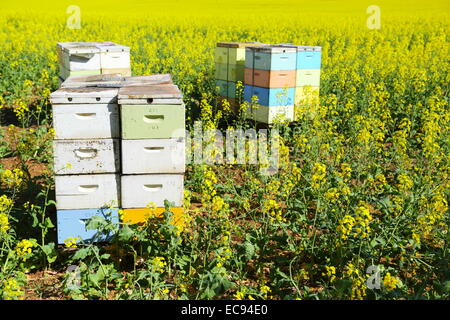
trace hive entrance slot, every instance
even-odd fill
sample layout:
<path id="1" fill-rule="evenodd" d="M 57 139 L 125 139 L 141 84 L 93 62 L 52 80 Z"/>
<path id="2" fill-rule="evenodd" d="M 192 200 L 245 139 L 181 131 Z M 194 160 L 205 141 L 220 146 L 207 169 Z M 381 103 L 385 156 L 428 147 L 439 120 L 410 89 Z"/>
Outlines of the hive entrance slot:
<path id="1" fill-rule="evenodd" d="M 159 123 L 163 121 L 164 119 L 164 115 L 144 115 L 144 121 L 148 123 Z"/>
<path id="2" fill-rule="evenodd" d="M 161 190 L 163 186 L 162 184 L 146 184 L 142 186 L 145 191 L 152 192 L 156 192 Z"/>

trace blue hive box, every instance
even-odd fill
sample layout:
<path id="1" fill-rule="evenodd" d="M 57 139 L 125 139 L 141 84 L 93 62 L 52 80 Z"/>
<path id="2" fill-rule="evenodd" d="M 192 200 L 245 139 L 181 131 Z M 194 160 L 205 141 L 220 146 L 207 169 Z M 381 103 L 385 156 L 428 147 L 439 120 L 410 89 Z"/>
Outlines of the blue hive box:
<path id="1" fill-rule="evenodd" d="M 104 208 L 106 209 L 87 209 L 65 210 L 57 210 L 57 223 L 58 229 L 57 233 L 58 243 L 61 244 L 70 237 L 78 237 L 85 241 L 92 241 L 98 230 L 86 230 L 86 224 L 88 219 L 96 215 L 99 215 L 115 223 L 119 223 L 118 209 L 114 208 L 115 209 Z M 94 240 L 98 241 L 108 241 L 113 234 L 104 235 Z"/>
<path id="2" fill-rule="evenodd" d="M 297 52 L 296 48 L 291 47 L 271 46 L 267 46 L 263 47 L 246 47 L 245 67 L 247 68 L 265 70 L 296 70 L 296 56 Z"/>
<path id="3" fill-rule="evenodd" d="M 260 99 L 257 104 L 267 106 L 290 106 L 294 105 L 295 92 L 295 88 L 264 88 L 255 86 L 245 85 L 244 88 L 244 101 L 251 102 L 252 96 L 256 96 Z"/>

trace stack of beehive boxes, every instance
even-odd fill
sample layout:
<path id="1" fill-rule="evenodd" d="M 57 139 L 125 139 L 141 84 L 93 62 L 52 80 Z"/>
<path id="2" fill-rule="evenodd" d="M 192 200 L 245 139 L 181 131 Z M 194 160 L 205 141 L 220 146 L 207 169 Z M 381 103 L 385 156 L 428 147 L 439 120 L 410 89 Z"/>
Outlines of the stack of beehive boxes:
<path id="1" fill-rule="evenodd" d="M 246 47 L 244 99 L 250 104 L 247 113 L 248 117 L 257 121 L 268 124 L 273 122 L 276 118 L 292 121 L 294 117 L 294 105 L 296 81 L 296 48 L 273 46 L 268 46 Z M 258 97 L 258 101 L 255 104 L 252 98 L 254 96 Z"/>
<path id="2" fill-rule="evenodd" d="M 55 135 L 54 146 L 55 192 L 56 196 L 58 235 L 58 243 L 62 243 L 69 237 L 79 237 L 87 239 L 94 237 L 95 231 L 85 229 L 85 221 L 95 215 L 100 214 L 106 216 L 111 213 L 111 218 L 117 221 L 120 190 L 120 140 L 119 111 L 117 101 L 118 88 L 107 88 L 86 87 L 82 88 L 62 88 L 51 94 L 50 100 L 52 104 Z"/>
<path id="3" fill-rule="evenodd" d="M 298 46 L 290 44 L 282 44 L 278 46 L 284 47 L 295 48 L 297 52 L 296 55 L 296 74 L 295 97 L 295 111 L 294 120 L 297 120 L 298 109 L 306 107 L 311 108 L 318 104 L 319 100 L 320 81 L 321 63 L 321 47 L 317 46 Z"/>
<path id="4" fill-rule="evenodd" d="M 164 212 L 164 200 L 171 201 L 176 208 L 170 209 L 174 214 L 176 224 L 182 224 L 183 215 L 182 210 L 185 143 L 184 108 L 180 91 L 172 82 L 169 75 L 158 75 L 126 78 L 119 75 L 95 76 L 72 77 L 62 84 L 62 88 L 51 94 L 55 134 L 54 149 L 55 188 L 57 207 L 58 243 L 62 243 L 69 237 L 79 237 L 85 240 L 90 240 L 97 231 L 85 229 L 85 221 L 95 215 L 104 215 L 115 221 L 119 220 L 118 209 L 123 208 L 122 222 L 137 223 L 142 222 L 151 215 L 158 215 Z M 153 202 L 157 209 L 146 207 Z"/>
<path id="5" fill-rule="evenodd" d="M 57 44 L 58 58 L 60 66 L 60 82 L 66 80 L 69 76 L 78 75 L 119 74 L 126 76 L 131 76 L 130 61 L 130 51 L 129 47 L 116 44 L 112 42 L 71 42 L 65 43 L 61 42 Z"/>
<path id="6" fill-rule="evenodd" d="M 245 54 L 246 56 L 245 48 L 248 46 L 264 45 L 265 44 L 254 42 L 218 42 L 215 51 L 215 71 L 216 85 L 219 89 L 219 99 L 221 100 L 225 99 L 229 102 L 231 107 L 236 111 L 236 108 L 239 102 L 237 99 L 239 98 L 235 88 L 238 81 L 244 84 Z"/>
<path id="7" fill-rule="evenodd" d="M 164 200 L 171 201 L 175 224 L 182 222 L 183 191 L 185 164 L 185 109 L 179 88 L 172 84 L 163 84 L 148 86 L 124 86 L 119 91 L 118 100 L 120 107 L 122 130 L 122 174 L 121 181 L 123 218 L 124 222 L 138 223 L 144 221 L 148 215 L 158 215 L 164 212 Z"/>

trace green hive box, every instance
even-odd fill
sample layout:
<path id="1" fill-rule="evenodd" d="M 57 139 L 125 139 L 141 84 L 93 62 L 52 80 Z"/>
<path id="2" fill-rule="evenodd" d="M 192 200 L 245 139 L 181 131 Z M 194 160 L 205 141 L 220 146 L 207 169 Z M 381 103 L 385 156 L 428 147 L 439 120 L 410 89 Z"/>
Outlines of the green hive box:
<path id="1" fill-rule="evenodd" d="M 121 105 L 121 113 L 122 135 L 122 139 L 142 139 L 159 138 L 163 139 L 184 137 L 185 121 L 185 110 L 184 105 Z"/>
<path id="2" fill-rule="evenodd" d="M 162 85 L 136 86 L 123 87 L 119 89 L 118 102 L 120 106 L 121 126 L 122 139 L 158 139 L 179 138 L 185 136 L 185 106 L 182 102 L 182 96 L 177 86 L 170 84 L 160 84 Z"/>

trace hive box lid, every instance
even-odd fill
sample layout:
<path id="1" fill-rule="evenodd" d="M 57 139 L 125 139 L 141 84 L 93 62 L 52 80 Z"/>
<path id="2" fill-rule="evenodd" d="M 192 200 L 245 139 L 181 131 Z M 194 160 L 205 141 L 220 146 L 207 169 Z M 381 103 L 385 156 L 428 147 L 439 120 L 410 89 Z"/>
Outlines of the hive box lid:
<path id="1" fill-rule="evenodd" d="M 97 47 L 96 42 L 58 42 L 57 45 L 63 52 L 70 54 L 78 54 L 95 53 L 99 53 L 100 49 Z"/>
<path id="2" fill-rule="evenodd" d="M 172 84 L 155 84 L 153 85 L 141 85 L 125 86 L 119 89 L 118 100 L 119 104 L 182 104 L 182 94 L 177 86 Z"/>
<path id="3" fill-rule="evenodd" d="M 129 52 L 130 48 L 126 46 L 120 45 L 113 42 L 58 42 L 57 45 L 61 50 L 70 54 L 92 53 L 107 52 Z"/>
<path id="4" fill-rule="evenodd" d="M 144 76 L 123 77 L 121 74 L 101 74 L 103 75 L 79 76 L 72 76 L 66 79 L 66 81 L 61 84 L 61 87 L 67 88 L 88 87 L 111 87 L 118 88 L 126 86 L 152 85 L 155 84 L 172 84 L 171 74 L 160 74 Z"/>
<path id="5" fill-rule="evenodd" d="M 97 45 L 97 46 L 100 50 L 100 52 L 129 52 L 130 50 L 131 49 L 127 46 L 125 46 L 117 44 L 110 42 L 105 42 Z"/>
<path id="6" fill-rule="evenodd" d="M 264 43 L 258 42 L 217 42 L 217 47 L 237 48 L 244 48 L 250 46 L 265 46 L 269 45 Z"/>
<path id="7" fill-rule="evenodd" d="M 98 104 L 107 103 L 113 103 L 117 102 L 118 88 L 110 88 L 88 87 L 81 87 L 77 88 L 61 88 L 50 94 L 50 102 L 53 104 L 67 104 L 94 103 Z"/>
<path id="8" fill-rule="evenodd" d="M 288 43 L 282 43 L 274 46 L 287 47 L 292 47 L 297 49 L 297 51 L 321 51 L 321 47 L 319 46 L 312 46 L 296 45 Z"/>
<path id="9" fill-rule="evenodd" d="M 268 45 L 266 46 L 252 46 L 246 47 L 246 50 L 251 51 L 257 52 L 274 53 L 294 53 L 298 51 L 295 47 L 279 46 L 272 45 Z"/>

